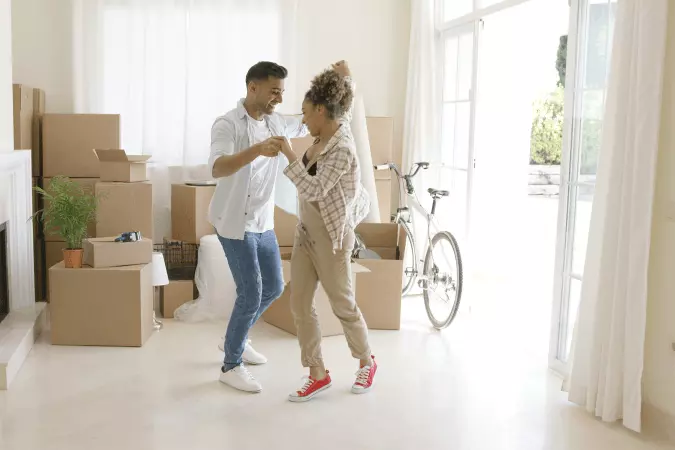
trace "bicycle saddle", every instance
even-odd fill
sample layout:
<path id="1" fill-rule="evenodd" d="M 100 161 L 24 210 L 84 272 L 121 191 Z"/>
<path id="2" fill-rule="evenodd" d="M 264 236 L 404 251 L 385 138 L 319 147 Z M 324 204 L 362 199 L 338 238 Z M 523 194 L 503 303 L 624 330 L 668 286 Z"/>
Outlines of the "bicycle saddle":
<path id="1" fill-rule="evenodd" d="M 445 197 L 449 196 L 449 191 L 445 190 L 437 190 L 429 187 L 428 191 L 431 196 L 434 197 L 438 198 Z"/>

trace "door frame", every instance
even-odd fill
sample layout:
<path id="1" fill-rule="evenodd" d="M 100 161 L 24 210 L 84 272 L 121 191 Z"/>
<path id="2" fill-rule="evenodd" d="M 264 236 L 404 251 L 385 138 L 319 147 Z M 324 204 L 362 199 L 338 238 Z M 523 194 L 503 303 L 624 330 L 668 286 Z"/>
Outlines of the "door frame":
<path id="1" fill-rule="evenodd" d="M 438 60 L 443 62 L 438 69 L 438 80 L 441 100 L 438 104 L 439 117 L 443 118 L 443 106 L 448 103 L 458 104 L 464 102 L 469 102 L 469 138 L 467 154 L 466 168 L 458 167 L 451 165 L 443 165 L 443 169 L 463 172 L 467 174 L 465 217 L 465 234 L 464 238 L 467 242 L 469 238 L 473 197 L 474 176 L 476 164 L 475 141 L 476 115 L 478 92 L 478 84 L 480 49 L 480 34 L 483 24 L 483 20 L 477 20 L 461 24 L 452 28 L 446 29 L 440 33 L 437 48 Z M 458 99 L 454 101 L 446 101 L 444 97 L 445 92 L 445 50 L 446 40 L 453 37 L 457 37 L 469 34 L 473 36 L 472 52 L 471 85 L 467 99 Z M 441 126 L 441 137 L 440 142 L 442 142 L 442 135 L 443 131 Z M 460 69 L 458 61 L 457 68 L 458 73 Z M 455 127 L 457 123 L 457 116 L 455 116 Z"/>
<path id="2" fill-rule="evenodd" d="M 568 314 L 570 295 L 571 266 L 573 255 L 577 206 L 576 201 L 578 186 L 579 155 L 574 150 L 581 138 L 581 112 L 583 96 L 583 90 L 579 89 L 579 76 L 584 70 L 584 49 L 579 44 L 584 42 L 579 33 L 584 31 L 587 23 L 587 11 L 584 7 L 586 0 L 570 0 L 570 22 L 568 35 L 564 114 L 563 142 L 558 212 L 558 218 L 555 259 L 553 296 L 549 345 L 549 368 L 563 377 L 569 374 L 569 362 L 560 358 L 563 343 L 566 342 L 568 325 L 571 319 Z"/>

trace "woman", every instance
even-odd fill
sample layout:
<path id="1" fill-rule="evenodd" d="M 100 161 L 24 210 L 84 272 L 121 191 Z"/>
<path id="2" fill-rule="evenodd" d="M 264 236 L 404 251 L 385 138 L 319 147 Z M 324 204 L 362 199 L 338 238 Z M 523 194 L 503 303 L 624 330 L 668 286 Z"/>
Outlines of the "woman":
<path id="1" fill-rule="evenodd" d="M 282 145 L 282 151 L 290 163 L 284 172 L 298 189 L 300 224 L 296 233 L 291 265 L 291 307 L 297 329 L 303 367 L 309 367 L 309 376 L 301 388 L 288 397 L 294 403 L 307 401 L 331 386 L 331 378 L 324 365 L 321 352 L 321 332 L 314 305 L 314 294 L 320 281 L 330 300 L 333 311 L 341 322 L 352 354 L 360 363 L 352 392 L 359 394 L 368 392 L 372 386 L 377 367 L 369 346 L 367 326 L 355 301 L 350 263 L 355 240 L 354 228 L 368 213 L 370 201 L 361 181 L 359 165 L 349 124 L 354 93 L 348 66 L 343 60 L 314 78 L 302 104 L 303 119 L 315 141 L 300 161 L 285 139 Z"/>

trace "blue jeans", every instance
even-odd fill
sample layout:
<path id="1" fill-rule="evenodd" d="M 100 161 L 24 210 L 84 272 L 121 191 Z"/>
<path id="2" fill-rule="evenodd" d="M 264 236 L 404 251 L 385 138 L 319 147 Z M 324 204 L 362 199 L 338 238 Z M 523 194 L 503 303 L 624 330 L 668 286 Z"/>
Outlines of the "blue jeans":
<path id="1" fill-rule="evenodd" d="M 225 253 L 232 274 L 236 285 L 237 296 L 225 337 L 225 354 L 223 371 L 231 370 L 242 363 L 242 356 L 248 337 L 249 330 L 257 321 L 268 307 L 283 294 L 284 287 L 279 248 L 274 230 L 263 233 L 252 233 L 246 232 L 243 240 L 228 239 L 218 236 Z"/>

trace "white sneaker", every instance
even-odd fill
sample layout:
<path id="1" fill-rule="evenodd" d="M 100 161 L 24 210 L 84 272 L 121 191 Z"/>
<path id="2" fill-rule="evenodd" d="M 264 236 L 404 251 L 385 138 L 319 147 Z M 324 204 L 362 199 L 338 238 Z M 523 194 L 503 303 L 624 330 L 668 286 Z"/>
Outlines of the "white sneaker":
<path id="1" fill-rule="evenodd" d="M 221 372 L 219 379 L 220 382 L 241 391 L 253 393 L 258 393 L 262 391 L 262 386 L 244 366 L 240 365 L 226 372 Z"/>
<path id="2" fill-rule="evenodd" d="M 254 365 L 262 365 L 267 363 L 268 361 L 266 357 L 258 352 L 253 348 L 251 344 L 251 340 L 247 340 L 244 351 L 242 355 L 242 361 L 247 364 Z M 221 338 L 218 347 L 221 352 L 224 352 L 224 338 Z"/>

